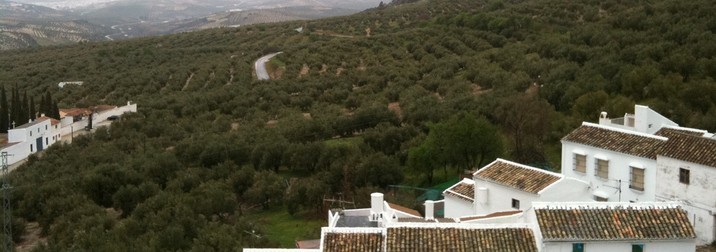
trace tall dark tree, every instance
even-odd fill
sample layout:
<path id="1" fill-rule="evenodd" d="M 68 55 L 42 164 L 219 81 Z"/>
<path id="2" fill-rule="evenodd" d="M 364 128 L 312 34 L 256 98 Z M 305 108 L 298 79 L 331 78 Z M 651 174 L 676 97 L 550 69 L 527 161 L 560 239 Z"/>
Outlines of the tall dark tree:
<path id="1" fill-rule="evenodd" d="M 19 109 L 18 119 L 20 123 L 17 125 L 21 125 L 29 122 L 30 118 L 29 111 L 29 102 L 26 91 L 20 100 Z"/>
<path id="2" fill-rule="evenodd" d="M 5 87 L 3 85 L 0 95 L 0 132 L 3 133 L 7 133 L 9 125 L 9 113 L 8 104 Z"/>
<path id="3" fill-rule="evenodd" d="M 12 91 L 11 104 L 10 119 L 10 123 L 12 126 L 12 128 L 24 124 L 19 120 L 20 106 L 19 96 L 18 94 L 17 87 L 14 87 Z"/>
<path id="4" fill-rule="evenodd" d="M 35 120 L 37 118 L 37 114 L 35 106 L 34 98 L 32 97 L 30 97 L 29 104 L 29 112 L 30 118 L 31 120 Z"/>

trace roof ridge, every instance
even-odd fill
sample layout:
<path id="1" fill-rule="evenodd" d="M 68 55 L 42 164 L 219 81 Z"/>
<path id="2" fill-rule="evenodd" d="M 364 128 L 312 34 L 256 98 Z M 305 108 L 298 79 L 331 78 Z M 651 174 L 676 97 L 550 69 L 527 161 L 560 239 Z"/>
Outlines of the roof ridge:
<path id="1" fill-rule="evenodd" d="M 615 127 L 587 122 L 583 122 L 582 125 L 583 126 L 599 128 L 618 132 L 638 136 L 655 139 L 663 141 L 667 141 L 669 139 L 666 137 L 658 136 L 646 133 L 628 130 Z"/>
<path id="2" fill-rule="evenodd" d="M 526 165 L 511 161 L 500 158 L 497 158 L 496 160 L 487 165 L 483 167 L 485 169 L 481 169 L 473 173 L 473 176 L 485 170 L 492 165 L 497 162 L 501 162 L 512 165 L 517 166 L 517 167 L 535 171 L 540 172 L 551 175 L 561 178 L 565 178 L 563 174 L 550 171 Z"/>

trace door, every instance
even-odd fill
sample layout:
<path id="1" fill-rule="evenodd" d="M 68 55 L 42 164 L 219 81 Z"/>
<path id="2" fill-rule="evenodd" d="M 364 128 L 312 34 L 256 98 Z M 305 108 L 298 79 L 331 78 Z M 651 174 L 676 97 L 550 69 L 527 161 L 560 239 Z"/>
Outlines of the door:
<path id="1" fill-rule="evenodd" d="M 38 152 L 43 150 L 44 148 L 43 142 L 43 138 L 41 137 L 40 137 L 36 139 L 37 149 Z"/>

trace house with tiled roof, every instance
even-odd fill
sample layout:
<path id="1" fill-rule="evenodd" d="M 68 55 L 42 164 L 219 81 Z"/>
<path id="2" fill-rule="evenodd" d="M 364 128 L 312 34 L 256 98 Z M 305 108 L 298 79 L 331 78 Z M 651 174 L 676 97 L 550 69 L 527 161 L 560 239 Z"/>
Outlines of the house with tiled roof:
<path id="1" fill-rule="evenodd" d="M 665 137 L 603 125 L 584 122 L 581 126 L 571 132 L 562 139 L 562 153 L 561 166 L 563 175 L 589 182 L 592 187 L 594 200 L 615 202 L 622 201 L 630 202 L 649 201 L 655 201 L 656 179 L 656 159 L 658 151 L 668 141 Z"/>
<path id="2" fill-rule="evenodd" d="M 395 223 L 383 228 L 322 228 L 321 237 L 321 245 L 319 249 L 311 250 L 287 249 L 244 249 L 245 252 L 292 251 L 290 252 L 305 251 L 342 252 L 462 252 L 474 251 L 517 252 L 539 252 L 533 230 L 528 224 L 502 224 L 498 225 L 468 224 L 414 223 Z"/>
<path id="3" fill-rule="evenodd" d="M 716 141 L 710 133 L 699 134 L 693 131 L 668 130 L 659 134 L 667 136 L 668 140 L 659 153 L 657 158 L 656 177 L 656 199 L 662 201 L 677 201 L 681 202 L 692 221 L 698 237 L 697 244 L 707 244 L 716 241 Z"/>
<path id="4" fill-rule="evenodd" d="M 42 151 L 60 140 L 60 124 L 59 120 L 43 116 L 36 119 L 8 130 L 8 144 L 2 147 L 2 152 L 8 152 L 8 164 L 13 164 L 28 157 L 30 155 Z"/>
<path id="5" fill-rule="evenodd" d="M 468 216 L 477 216 L 486 215 L 497 212 L 524 210 L 530 208 L 533 201 L 591 201 L 589 186 L 586 182 L 567 177 L 561 174 L 501 159 L 497 159 L 474 173 L 472 179 L 464 179 L 443 192 L 445 204 L 445 218 L 458 218 Z"/>
<path id="6" fill-rule="evenodd" d="M 609 119 L 606 112 L 601 113 L 598 124 L 584 123 L 562 139 L 562 174 L 589 182 L 592 187 L 594 199 L 600 201 L 620 202 L 679 201 L 688 213 L 698 236 L 697 244 L 707 244 L 716 240 L 716 185 L 716 150 L 716 135 L 705 130 L 682 127 L 670 120 L 645 106 L 635 105 L 635 114 L 626 114 L 624 118 Z"/>
<path id="7" fill-rule="evenodd" d="M 671 203 L 622 203 L 618 202 L 570 203 L 537 202 L 529 213 L 530 222 L 536 224 L 535 235 L 541 251 L 572 251 L 576 252 L 597 251 L 695 251 L 695 232 L 687 216 L 687 212 L 677 204 Z"/>

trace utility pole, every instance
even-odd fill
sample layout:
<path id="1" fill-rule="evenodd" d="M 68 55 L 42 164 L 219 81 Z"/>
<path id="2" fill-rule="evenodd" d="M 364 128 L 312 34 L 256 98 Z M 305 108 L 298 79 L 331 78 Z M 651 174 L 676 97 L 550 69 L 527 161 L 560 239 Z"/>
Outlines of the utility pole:
<path id="1" fill-rule="evenodd" d="M 14 246 L 12 236 L 12 216 L 11 211 L 10 192 L 9 192 L 11 188 L 8 180 L 9 175 L 8 162 L 8 152 L 1 152 L 0 156 L 2 163 L 2 181 L 3 203 L 4 222 L 3 229 L 5 238 L 3 242 L 3 247 L 4 251 L 13 252 Z"/>

